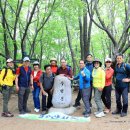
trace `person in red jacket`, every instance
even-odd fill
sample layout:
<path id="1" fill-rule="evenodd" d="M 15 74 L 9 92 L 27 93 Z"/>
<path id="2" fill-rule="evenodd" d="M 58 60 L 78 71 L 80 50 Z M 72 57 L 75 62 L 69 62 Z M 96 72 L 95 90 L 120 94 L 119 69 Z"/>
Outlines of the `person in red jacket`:
<path id="1" fill-rule="evenodd" d="M 39 80 L 42 73 L 42 70 L 40 69 L 40 65 L 38 61 L 35 61 L 33 64 L 33 66 L 34 70 L 32 71 L 33 81 L 34 90 L 33 91 L 33 95 L 34 107 L 35 109 L 34 110 L 35 112 L 39 112 L 40 108 L 40 101 L 39 97 L 40 91 L 40 84 Z"/>
<path id="2" fill-rule="evenodd" d="M 57 62 L 56 58 L 52 58 L 50 61 L 50 65 L 52 72 L 52 73 L 56 74 L 58 69 Z"/>
<path id="3" fill-rule="evenodd" d="M 105 106 L 104 114 L 105 112 L 106 114 L 110 112 L 111 110 L 111 96 L 112 84 L 112 80 L 114 72 L 114 71 L 111 67 L 112 62 L 111 58 L 106 58 L 105 61 L 105 68 L 106 66 L 105 71 L 106 75 L 105 80 L 105 86 L 102 93 L 102 97 L 101 95 L 102 99 L 103 102 Z"/>

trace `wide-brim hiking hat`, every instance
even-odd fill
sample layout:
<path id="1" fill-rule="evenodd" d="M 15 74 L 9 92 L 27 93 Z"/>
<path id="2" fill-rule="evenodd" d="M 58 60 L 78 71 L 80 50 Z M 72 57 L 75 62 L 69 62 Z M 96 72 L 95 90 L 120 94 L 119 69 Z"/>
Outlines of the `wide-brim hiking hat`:
<path id="1" fill-rule="evenodd" d="M 23 62 L 28 61 L 30 61 L 29 57 L 24 57 L 23 60 Z"/>
<path id="2" fill-rule="evenodd" d="M 37 61 L 34 61 L 33 64 L 33 66 L 38 65 L 39 65 L 41 64 Z"/>
<path id="3" fill-rule="evenodd" d="M 14 59 L 10 58 L 6 60 L 6 64 L 7 63 L 13 62 L 13 60 Z"/>
<path id="4" fill-rule="evenodd" d="M 54 61 L 57 62 L 57 59 L 55 58 L 51 58 L 50 61 L 50 62 Z"/>
<path id="5" fill-rule="evenodd" d="M 112 62 L 112 59 L 111 58 L 107 58 L 106 57 L 105 62 L 110 61 L 108 62 Z"/>
<path id="6" fill-rule="evenodd" d="M 93 62 L 93 67 L 95 63 L 95 62 L 99 62 L 101 68 L 102 64 L 102 63 L 99 59 L 95 59 Z"/>

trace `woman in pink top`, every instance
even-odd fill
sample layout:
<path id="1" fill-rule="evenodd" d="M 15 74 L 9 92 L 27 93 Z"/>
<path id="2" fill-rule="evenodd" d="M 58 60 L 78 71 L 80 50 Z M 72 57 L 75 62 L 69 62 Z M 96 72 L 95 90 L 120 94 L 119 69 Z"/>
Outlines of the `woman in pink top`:
<path id="1" fill-rule="evenodd" d="M 101 97 L 103 102 L 105 106 L 104 114 L 105 113 L 109 113 L 111 109 L 111 97 L 112 83 L 112 79 L 114 72 L 114 71 L 111 67 L 112 62 L 111 58 L 106 58 L 105 61 L 105 67 L 106 65 L 105 71 L 106 75 L 105 86 L 103 90 L 102 95 Z"/>

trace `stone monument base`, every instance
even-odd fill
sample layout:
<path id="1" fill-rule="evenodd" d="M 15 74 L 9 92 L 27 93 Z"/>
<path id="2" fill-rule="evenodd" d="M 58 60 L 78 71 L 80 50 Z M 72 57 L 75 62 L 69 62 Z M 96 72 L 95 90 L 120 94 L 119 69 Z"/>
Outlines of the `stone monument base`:
<path id="1" fill-rule="evenodd" d="M 57 108 L 51 107 L 48 112 L 48 113 L 55 112 L 60 112 L 67 115 L 73 114 L 76 110 L 76 108 L 71 106 L 72 107 L 64 108 Z"/>

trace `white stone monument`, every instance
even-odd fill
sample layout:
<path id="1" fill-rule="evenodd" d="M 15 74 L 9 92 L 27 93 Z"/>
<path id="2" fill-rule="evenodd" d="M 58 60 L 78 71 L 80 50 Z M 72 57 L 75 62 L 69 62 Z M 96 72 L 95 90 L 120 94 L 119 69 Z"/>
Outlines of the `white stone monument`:
<path id="1" fill-rule="evenodd" d="M 54 90 L 52 100 L 53 107 L 51 108 L 50 108 L 49 112 L 61 112 L 65 114 L 71 114 L 76 110 L 73 106 L 72 108 L 72 93 L 71 86 L 71 82 L 68 78 L 64 76 L 59 75 L 55 77 L 54 84 Z"/>

